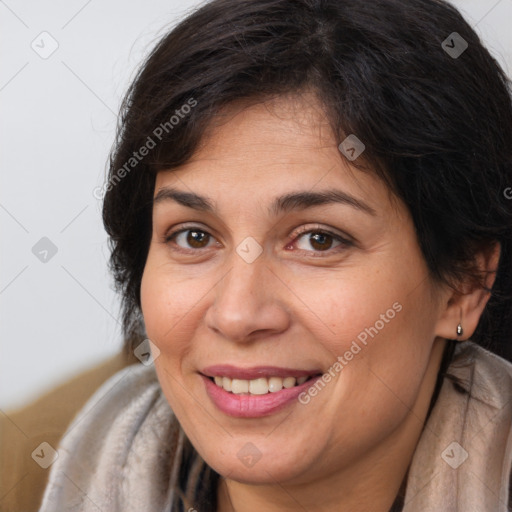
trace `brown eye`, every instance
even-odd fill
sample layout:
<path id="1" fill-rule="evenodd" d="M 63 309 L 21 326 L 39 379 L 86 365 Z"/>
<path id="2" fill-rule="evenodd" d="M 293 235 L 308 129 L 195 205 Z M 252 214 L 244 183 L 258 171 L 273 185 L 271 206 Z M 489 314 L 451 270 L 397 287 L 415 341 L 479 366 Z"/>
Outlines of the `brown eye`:
<path id="1" fill-rule="evenodd" d="M 295 242 L 298 249 L 315 253 L 327 252 L 336 249 L 341 249 L 351 247 L 352 242 L 336 234 L 321 230 L 315 229 L 317 230 L 311 230 L 300 233 Z"/>
<path id="2" fill-rule="evenodd" d="M 173 242 L 181 249 L 202 249 L 207 247 L 212 240 L 211 235 L 205 231 L 191 228 L 193 229 L 186 229 L 174 232 L 165 238 L 167 243 Z"/>
<path id="3" fill-rule="evenodd" d="M 201 248 L 205 246 L 205 242 L 208 243 L 209 239 L 209 235 L 205 232 L 193 230 L 187 230 L 188 234 L 186 238 L 186 242 L 192 247 L 197 248 Z"/>
<path id="4" fill-rule="evenodd" d="M 333 237 L 328 234 L 324 233 L 311 233 L 310 236 L 309 242 L 313 248 L 321 251 L 330 249 L 332 245 L 333 241 Z"/>

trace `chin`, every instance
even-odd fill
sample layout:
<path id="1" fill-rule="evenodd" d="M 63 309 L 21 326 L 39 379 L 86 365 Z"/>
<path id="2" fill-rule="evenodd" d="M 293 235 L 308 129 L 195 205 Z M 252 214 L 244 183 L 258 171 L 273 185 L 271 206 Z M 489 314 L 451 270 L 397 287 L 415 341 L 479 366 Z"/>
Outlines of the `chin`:
<path id="1" fill-rule="evenodd" d="M 204 458 L 209 466 L 222 476 L 241 483 L 257 485 L 270 484 L 274 485 L 276 481 L 282 483 L 294 480 L 304 473 L 305 468 L 301 467 L 305 460 L 302 460 L 301 466 L 297 466 L 297 461 L 287 460 L 277 461 L 276 456 L 277 450 L 269 450 L 265 453 L 261 453 L 259 459 L 256 452 L 252 455 L 248 455 L 252 449 L 249 441 L 244 451 L 237 452 Z M 290 450 L 290 453 L 298 453 L 298 451 L 294 451 Z"/>

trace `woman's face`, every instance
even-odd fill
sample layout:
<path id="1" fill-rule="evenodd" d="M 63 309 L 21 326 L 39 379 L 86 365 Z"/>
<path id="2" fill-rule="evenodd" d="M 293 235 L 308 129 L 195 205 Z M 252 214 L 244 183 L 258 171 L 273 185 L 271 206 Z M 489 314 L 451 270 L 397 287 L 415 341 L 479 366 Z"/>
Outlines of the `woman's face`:
<path id="1" fill-rule="evenodd" d="M 162 390 L 192 443 L 211 467 L 231 479 L 246 483 L 305 482 L 350 472 L 350 468 L 410 457 L 421 431 L 439 365 L 443 340 L 435 335 L 442 308 L 442 294 L 430 280 L 408 211 L 373 174 L 356 169 L 341 152 L 318 103 L 310 96 L 280 99 L 228 112 L 185 166 L 157 174 L 153 212 L 153 234 L 141 286 L 142 309 L 148 336 L 161 352 L 154 362 Z"/>

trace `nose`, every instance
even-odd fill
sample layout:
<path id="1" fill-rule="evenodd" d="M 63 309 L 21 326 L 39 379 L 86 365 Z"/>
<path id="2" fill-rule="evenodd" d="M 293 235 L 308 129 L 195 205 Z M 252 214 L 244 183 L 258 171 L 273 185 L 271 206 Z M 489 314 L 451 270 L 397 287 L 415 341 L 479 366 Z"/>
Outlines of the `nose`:
<path id="1" fill-rule="evenodd" d="M 284 302 L 286 287 L 269 267 L 263 254 L 250 264 L 245 261 L 234 251 L 231 268 L 214 289 L 214 299 L 207 311 L 205 317 L 206 325 L 218 335 L 238 343 L 246 343 L 265 337 L 283 332 L 287 329 L 290 323 L 289 311 Z"/>

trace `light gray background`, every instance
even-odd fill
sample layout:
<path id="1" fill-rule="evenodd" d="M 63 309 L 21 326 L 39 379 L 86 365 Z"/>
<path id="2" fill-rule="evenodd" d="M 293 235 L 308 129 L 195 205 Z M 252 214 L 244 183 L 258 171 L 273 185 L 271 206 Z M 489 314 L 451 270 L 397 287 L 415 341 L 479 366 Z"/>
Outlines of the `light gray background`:
<path id="1" fill-rule="evenodd" d="M 0 72 L 0 167 L 0 222 L 2 234 L 0 248 L 0 305 L 1 339 L 0 366 L 0 409 L 10 409 L 21 406 L 63 380 L 117 352 L 122 344 L 119 316 L 119 301 L 113 291 L 106 264 L 108 251 L 100 214 L 101 204 L 93 195 L 93 190 L 103 184 L 108 152 L 113 142 L 118 108 L 122 97 L 136 69 L 161 35 L 200 2 L 168 0 L 141 1 L 101 0 L 45 1 L 0 0 L 0 46 L 2 50 Z M 512 0 L 459 0 L 452 3 L 460 8 L 510 75 L 512 68 Z M 43 237 L 48 237 L 57 248 L 57 253 L 43 263 L 33 253 L 31 248 Z M 58 43 L 58 49 L 45 60 L 31 47 L 32 41 L 41 54 Z"/>

